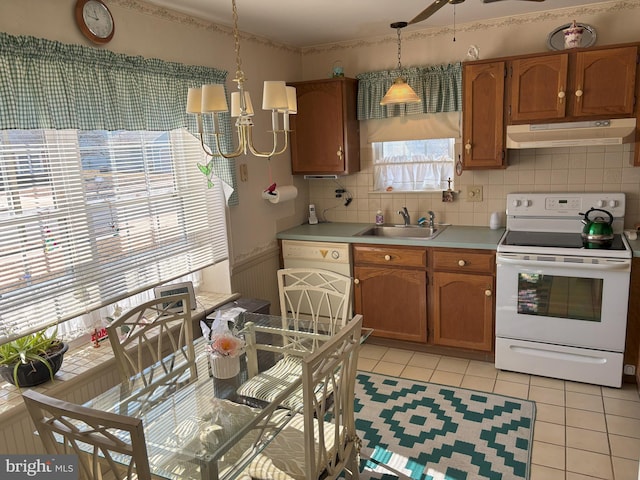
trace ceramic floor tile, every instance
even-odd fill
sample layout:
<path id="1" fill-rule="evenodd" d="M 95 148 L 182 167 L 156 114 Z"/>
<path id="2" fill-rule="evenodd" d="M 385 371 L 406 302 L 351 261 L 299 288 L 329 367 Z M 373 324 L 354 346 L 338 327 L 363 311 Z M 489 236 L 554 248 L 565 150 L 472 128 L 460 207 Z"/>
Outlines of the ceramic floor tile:
<path id="1" fill-rule="evenodd" d="M 401 374 L 402 377 L 414 380 L 426 382 L 430 381 L 432 375 L 435 370 L 408 365 L 404 367 L 404 368 Z"/>
<path id="2" fill-rule="evenodd" d="M 566 425 L 568 426 L 593 430 L 602 432 L 606 432 L 607 430 L 606 422 L 604 413 L 586 411 L 578 409 L 566 408 Z"/>
<path id="3" fill-rule="evenodd" d="M 370 345 L 365 343 L 361 347 L 359 351 L 359 357 L 373 359 L 380 360 L 389 348 L 381 346 L 375 345 Z"/>
<path id="4" fill-rule="evenodd" d="M 391 376 L 400 376 L 405 365 L 395 363 L 383 362 L 378 362 L 378 363 L 373 370 L 374 373 L 378 373 Z"/>
<path id="5" fill-rule="evenodd" d="M 638 386 L 631 384 L 623 384 L 620 389 L 614 388 L 602 387 L 602 395 L 605 397 L 617 398 L 627 400 L 633 401 L 640 402 L 640 395 L 638 391 Z"/>
<path id="6" fill-rule="evenodd" d="M 522 399 L 527 399 L 529 392 L 529 384 L 516 383 L 497 379 L 495 383 L 494 389 L 494 393 L 503 395 L 510 396 Z"/>
<path id="7" fill-rule="evenodd" d="M 563 446 L 541 442 L 533 441 L 532 459 L 532 463 L 552 468 L 565 470 L 565 449 Z"/>
<path id="8" fill-rule="evenodd" d="M 529 399 L 538 402 L 561 406 L 565 406 L 565 394 L 564 390 L 553 389 L 545 387 L 531 385 L 529 388 Z"/>
<path id="9" fill-rule="evenodd" d="M 441 358 L 441 356 L 437 355 L 433 355 L 416 352 L 409 360 L 408 364 L 412 366 L 419 366 L 425 368 L 431 369 L 435 369 L 437 365 Z"/>
<path id="10" fill-rule="evenodd" d="M 531 376 L 527 374 L 524 374 L 515 372 L 503 371 L 499 370 L 498 372 L 497 379 L 500 380 L 516 383 L 520 383 L 529 385 Z"/>
<path id="11" fill-rule="evenodd" d="M 575 392 L 566 392 L 566 406 L 569 408 L 573 408 L 598 412 L 603 412 L 604 410 L 602 397 L 598 395 L 592 395 Z"/>
<path id="12" fill-rule="evenodd" d="M 494 367 L 493 363 L 484 362 L 476 361 L 470 361 L 466 371 L 466 375 L 470 375 L 478 377 L 483 377 L 493 379 L 497 378 L 498 370 Z"/>
<path id="13" fill-rule="evenodd" d="M 407 364 L 409 360 L 410 360 L 414 353 L 408 350 L 390 348 L 384 354 L 381 359 L 381 361 L 403 364 Z"/>
<path id="14" fill-rule="evenodd" d="M 636 460 L 640 457 L 640 439 L 610 434 L 609 437 L 609 441 L 611 449 L 611 454 L 612 456 Z"/>
<path id="15" fill-rule="evenodd" d="M 613 480 L 613 475 L 611 463 L 611 459 L 608 455 L 571 448 L 566 448 L 566 470 L 578 473 L 585 475 L 589 475 L 608 480 Z"/>
<path id="16" fill-rule="evenodd" d="M 565 429 L 564 425 L 555 424 L 536 420 L 534 427 L 534 441 L 543 442 L 558 445 L 565 445 Z"/>
<path id="17" fill-rule="evenodd" d="M 632 419 L 627 417 L 623 417 L 612 415 L 606 415 L 607 430 L 609 434 L 613 434 L 631 437 L 634 438 L 640 438 L 640 420 Z"/>
<path id="18" fill-rule="evenodd" d="M 485 392 L 493 392 L 495 381 L 494 379 L 477 376 L 473 376 L 466 374 L 462 380 L 461 387 Z"/>
<path id="19" fill-rule="evenodd" d="M 595 395 L 602 395 L 602 387 L 597 385 L 593 385 L 569 381 L 565 381 L 565 390 L 568 391 L 581 393 Z"/>
<path id="20" fill-rule="evenodd" d="M 564 390 L 565 386 L 564 380 L 542 377 L 532 376 L 530 381 L 530 385 L 534 386 L 538 386 L 555 389 Z"/>
<path id="21" fill-rule="evenodd" d="M 469 364 L 468 360 L 454 358 L 448 357 L 443 357 L 439 362 L 436 368 L 436 370 L 461 374 L 464 374 Z"/>
<path id="22" fill-rule="evenodd" d="M 460 386 L 462 381 L 463 375 L 459 373 L 450 372 L 446 371 L 436 370 L 431 377 L 431 382 L 444 385 Z"/>
<path id="23" fill-rule="evenodd" d="M 368 358 L 359 357 L 358 360 L 357 365 L 357 369 L 363 371 L 367 371 L 371 372 L 379 361 L 374 359 Z"/>
<path id="24" fill-rule="evenodd" d="M 536 403 L 536 420 L 563 425 L 565 425 L 565 408 L 560 406 L 553 405 L 541 403 Z M 603 418 L 603 424 L 604 422 L 604 416 Z"/>
<path id="25" fill-rule="evenodd" d="M 609 455 L 610 453 L 607 432 L 598 432 L 598 431 L 572 427 L 566 427 L 566 443 L 567 447 Z"/>
<path id="26" fill-rule="evenodd" d="M 615 415 L 640 419 L 640 402 L 619 399 L 615 398 L 605 397 L 603 398 L 605 413 Z"/>
<path id="27" fill-rule="evenodd" d="M 572 472 L 566 472 L 566 480 L 606 480 L 598 477 L 583 475 L 578 473 Z"/>
<path id="28" fill-rule="evenodd" d="M 532 464 L 531 467 L 531 471 L 530 480 L 565 480 L 565 474 L 564 470 L 555 469 L 540 465 Z"/>
<path id="29" fill-rule="evenodd" d="M 635 480 L 640 478 L 639 464 L 637 460 L 632 460 L 615 457 L 612 457 L 613 470 L 615 476 L 615 480 Z"/>

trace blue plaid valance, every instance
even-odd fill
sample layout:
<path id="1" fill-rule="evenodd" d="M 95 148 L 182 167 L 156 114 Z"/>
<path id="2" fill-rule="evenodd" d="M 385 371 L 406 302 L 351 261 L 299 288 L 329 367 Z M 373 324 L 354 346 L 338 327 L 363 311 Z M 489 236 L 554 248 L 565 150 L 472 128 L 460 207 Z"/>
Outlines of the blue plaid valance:
<path id="1" fill-rule="evenodd" d="M 168 131 L 179 128 L 186 128 L 196 136 L 197 132 L 196 117 L 185 112 L 188 88 L 205 84 L 224 84 L 227 76 L 226 71 L 208 67 L 194 66 L 116 53 L 108 50 L 70 44 L 28 36 L 14 36 L 0 32 L 0 129 L 48 129 Z M 220 158 L 213 163 L 216 174 L 235 188 L 236 184 L 234 162 Z M 222 125 L 224 135 L 223 146 L 233 146 L 228 113 Z M 237 192 L 229 200 L 230 205 L 237 204 Z M 210 145 L 211 139 L 205 138 Z"/>
<path id="2" fill-rule="evenodd" d="M 454 64 L 419 67 L 414 67 L 374 72 L 369 72 L 357 75 L 358 83 L 358 120 L 377 119 L 417 114 L 462 111 L 462 66 L 459 62 Z M 423 102 L 414 104 L 400 104 L 381 106 L 380 101 L 399 75 L 403 77 Z"/>

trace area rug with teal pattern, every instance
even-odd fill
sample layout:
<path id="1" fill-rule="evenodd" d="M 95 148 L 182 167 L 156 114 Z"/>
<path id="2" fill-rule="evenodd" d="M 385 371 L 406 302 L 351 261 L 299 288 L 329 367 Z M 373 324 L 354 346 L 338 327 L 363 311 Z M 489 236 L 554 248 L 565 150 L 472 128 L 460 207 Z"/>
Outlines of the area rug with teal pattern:
<path id="1" fill-rule="evenodd" d="M 534 402 L 499 395 L 363 372 L 358 372 L 355 393 L 356 428 L 362 442 L 361 455 L 361 479 L 388 479 L 407 477 L 424 480 L 529 479 L 535 409 Z"/>

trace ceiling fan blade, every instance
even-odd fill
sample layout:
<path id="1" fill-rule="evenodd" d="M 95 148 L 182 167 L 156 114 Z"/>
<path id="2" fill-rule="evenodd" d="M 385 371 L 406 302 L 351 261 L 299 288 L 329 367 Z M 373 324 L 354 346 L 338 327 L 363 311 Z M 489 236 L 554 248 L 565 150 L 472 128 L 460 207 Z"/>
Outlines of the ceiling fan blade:
<path id="1" fill-rule="evenodd" d="M 422 21 L 428 18 L 435 13 L 441 8 L 449 2 L 446 0 L 435 0 L 432 4 L 411 20 L 407 24 L 414 24 Z"/>
<path id="2" fill-rule="evenodd" d="M 503 1 L 501 0 L 482 0 L 483 3 L 493 3 L 499 1 Z M 546 0 L 524 0 L 527 1 L 543 2 Z"/>

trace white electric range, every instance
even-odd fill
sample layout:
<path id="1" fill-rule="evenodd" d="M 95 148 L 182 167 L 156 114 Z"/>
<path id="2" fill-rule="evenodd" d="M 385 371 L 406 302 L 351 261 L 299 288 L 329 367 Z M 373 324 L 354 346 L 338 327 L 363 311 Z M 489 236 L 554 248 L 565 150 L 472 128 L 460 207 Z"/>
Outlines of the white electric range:
<path id="1" fill-rule="evenodd" d="M 620 193 L 519 193 L 507 195 L 506 231 L 497 247 L 496 324 L 496 368 L 588 383 L 617 387 L 621 387 L 627 316 L 627 308 L 632 252 L 624 235 L 625 194 Z M 581 236 L 584 214 L 591 208 L 601 209 L 612 214 L 613 241 L 600 243 L 586 242 Z"/>

